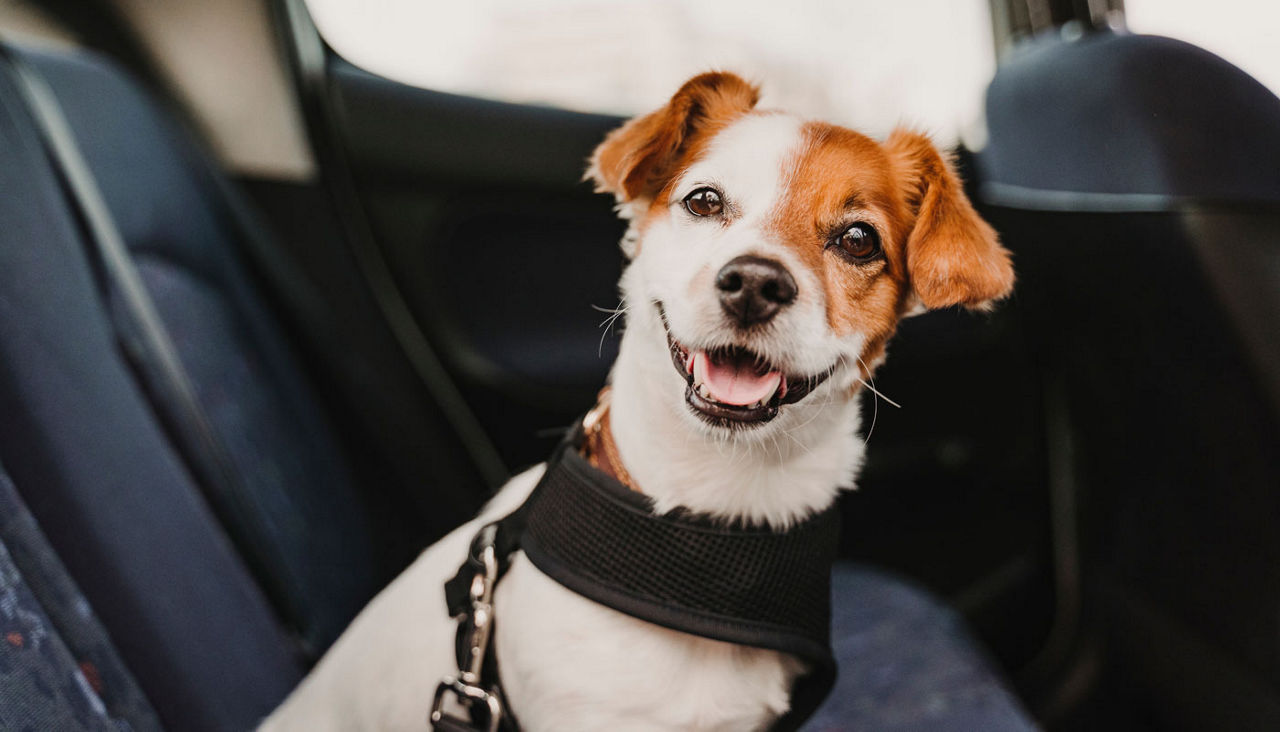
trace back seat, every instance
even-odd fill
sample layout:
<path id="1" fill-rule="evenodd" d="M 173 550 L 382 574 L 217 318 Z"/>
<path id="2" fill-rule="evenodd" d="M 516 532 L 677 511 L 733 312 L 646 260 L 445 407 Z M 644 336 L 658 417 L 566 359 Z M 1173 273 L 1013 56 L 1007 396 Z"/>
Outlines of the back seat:
<path id="1" fill-rule="evenodd" d="M 192 457 L 162 419 L 167 408 L 122 353 L 116 324 L 120 306 L 56 171 L 10 67 L 0 79 L 0 458 L 164 721 L 186 729 L 246 728 L 272 708 L 300 677 L 308 657 L 323 651 L 393 569 L 378 566 L 378 538 L 365 518 L 372 509 L 355 489 L 341 444 L 238 253 L 236 232 L 218 209 L 219 198 L 195 157 L 200 155 L 142 91 L 108 61 L 91 53 L 9 48 L 18 62 L 36 70 L 53 91 L 197 393 L 201 406 L 229 455 L 237 496 L 216 495 L 194 477 Z M 226 503 L 246 507 L 229 517 Z"/>

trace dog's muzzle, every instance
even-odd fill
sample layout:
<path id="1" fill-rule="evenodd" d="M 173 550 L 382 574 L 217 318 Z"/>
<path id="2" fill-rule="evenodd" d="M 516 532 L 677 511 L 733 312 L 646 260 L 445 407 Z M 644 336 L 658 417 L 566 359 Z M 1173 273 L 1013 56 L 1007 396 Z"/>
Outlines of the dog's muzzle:
<path id="1" fill-rule="evenodd" d="M 764 424 L 777 416 L 782 406 L 799 402 L 830 377 L 836 368 L 835 364 L 814 375 L 789 375 L 772 365 L 767 359 L 745 347 L 737 346 L 722 347 L 705 350 L 691 348 L 678 341 L 673 334 L 661 302 L 655 304 L 664 327 L 673 364 L 686 380 L 686 402 L 694 413 L 712 425 L 731 428 L 741 428 Z"/>

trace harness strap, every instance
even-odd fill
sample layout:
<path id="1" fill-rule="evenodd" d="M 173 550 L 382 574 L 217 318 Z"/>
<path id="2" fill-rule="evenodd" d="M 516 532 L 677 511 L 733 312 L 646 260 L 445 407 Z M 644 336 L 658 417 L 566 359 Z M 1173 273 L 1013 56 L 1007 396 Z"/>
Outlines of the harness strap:
<path id="1" fill-rule="evenodd" d="M 519 732 L 520 727 L 502 692 L 493 634 L 494 616 L 492 598 L 494 588 L 510 567 L 511 559 L 519 549 L 519 542 L 525 526 L 527 502 L 499 521 L 483 526 L 473 540 L 466 559 L 456 575 L 445 583 L 445 596 L 449 615 L 459 620 L 454 644 L 459 674 L 444 678 L 437 688 L 429 717 L 435 732 Z M 450 693 L 467 709 L 469 718 L 463 721 L 445 712 L 444 700 Z"/>
<path id="2" fill-rule="evenodd" d="M 463 567 L 444 587 L 449 611 L 460 620 L 458 651 L 460 675 L 441 684 L 432 718 L 437 730 L 517 730 L 502 695 L 491 635 L 492 606 L 482 599 L 507 570 L 512 554 L 521 550 L 547 576 L 582 596 L 639 619 L 693 635 L 796 655 L 808 663 L 808 671 L 794 682 L 791 709 L 774 723 L 770 730 L 793 732 L 813 713 L 834 684 L 836 669 L 830 646 L 830 571 L 838 549 L 839 513 L 834 506 L 784 530 L 727 525 L 687 512 L 654 514 L 651 501 L 591 465 L 576 449 L 583 437 L 581 425 L 557 448 L 537 486 L 520 509 L 481 530 Z M 471 710 L 471 727 L 444 727 L 441 697 L 451 691 Z"/>

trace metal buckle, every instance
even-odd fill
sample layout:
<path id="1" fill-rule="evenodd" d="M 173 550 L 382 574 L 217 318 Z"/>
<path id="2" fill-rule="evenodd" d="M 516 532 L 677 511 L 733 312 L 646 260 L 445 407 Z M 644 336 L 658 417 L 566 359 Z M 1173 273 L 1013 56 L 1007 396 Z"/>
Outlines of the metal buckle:
<path id="1" fill-rule="evenodd" d="M 600 428 L 602 418 L 609 408 L 611 403 L 611 387 L 605 386 L 598 394 L 597 402 L 583 418 L 582 423 L 582 429 L 584 434 L 591 434 L 595 432 Z"/>
<path id="2" fill-rule="evenodd" d="M 476 703 L 480 702 L 484 704 L 487 712 L 487 725 L 483 728 L 489 732 L 498 732 L 502 713 L 502 706 L 498 696 L 478 686 L 466 683 L 455 677 L 447 676 L 441 681 L 435 692 L 429 720 L 433 726 L 446 719 L 458 725 L 470 727 L 476 723 L 471 720 L 463 720 L 447 715 L 444 710 L 445 693 L 452 692 L 457 700 L 470 712 L 474 711 Z"/>
<path id="3" fill-rule="evenodd" d="M 489 524 L 482 528 L 473 542 L 471 549 L 471 559 L 479 564 L 481 570 L 474 575 L 469 591 L 472 606 L 461 622 L 466 623 L 465 662 L 460 669 L 460 681 L 472 685 L 479 684 L 482 667 L 491 636 L 493 621 L 492 593 L 497 580 L 498 566 L 495 543 L 497 529 L 496 524 Z"/>
<path id="4" fill-rule="evenodd" d="M 433 726 L 446 718 L 455 724 L 464 724 L 461 720 L 446 716 L 443 707 L 446 693 L 452 692 L 459 703 L 475 714 L 477 702 L 484 705 L 487 718 L 487 731 L 497 732 L 502 715 L 502 704 L 497 694 L 480 686 L 483 664 L 490 642 L 493 625 L 493 612 L 492 597 L 499 569 L 496 551 L 497 524 L 488 524 L 479 531 L 469 550 L 469 560 L 479 566 L 469 587 L 470 608 L 458 618 L 464 632 L 463 660 L 456 676 L 446 676 L 436 688 L 429 720 Z"/>

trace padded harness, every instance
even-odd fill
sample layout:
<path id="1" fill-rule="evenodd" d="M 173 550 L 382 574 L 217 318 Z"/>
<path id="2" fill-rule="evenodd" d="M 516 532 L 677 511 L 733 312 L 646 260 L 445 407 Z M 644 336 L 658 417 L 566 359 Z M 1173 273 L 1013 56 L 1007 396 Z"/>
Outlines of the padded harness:
<path id="1" fill-rule="evenodd" d="M 813 713 L 834 684 L 836 669 L 830 645 L 830 573 L 838 549 L 839 514 L 835 505 L 784 530 L 725 524 L 681 509 L 662 515 L 653 513 L 652 501 L 591 465 L 578 451 L 583 436 L 581 422 L 554 452 L 542 477 L 524 504 L 511 514 L 480 529 L 464 563 L 444 588 L 449 612 L 458 620 L 458 675 L 446 677 L 437 689 L 430 718 L 437 732 L 519 729 L 503 696 L 492 642 L 493 588 L 509 567 L 512 555 L 521 550 L 541 572 L 577 594 L 641 620 L 697 636 L 792 654 L 807 662 L 809 670 L 793 684 L 790 709 L 770 729 L 794 731 Z M 451 693 L 470 711 L 469 721 L 445 713 L 444 699 Z"/>

